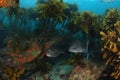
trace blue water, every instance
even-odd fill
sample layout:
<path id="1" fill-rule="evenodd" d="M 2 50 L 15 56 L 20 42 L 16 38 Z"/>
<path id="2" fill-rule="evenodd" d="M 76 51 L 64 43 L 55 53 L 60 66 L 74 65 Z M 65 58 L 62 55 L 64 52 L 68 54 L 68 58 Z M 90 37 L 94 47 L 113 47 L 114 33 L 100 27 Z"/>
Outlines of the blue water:
<path id="1" fill-rule="evenodd" d="M 96 13 L 97 14 L 103 14 L 106 9 L 113 8 L 120 8 L 120 0 L 114 0 L 114 2 L 109 3 L 105 2 L 101 2 L 101 0 L 64 0 L 64 2 L 69 3 L 75 4 L 74 3 L 78 5 L 79 9 L 79 11 L 84 11 L 85 10 Z M 38 0 L 20 0 L 20 6 L 23 7 L 28 8 L 35 7 L 36 1 Z"/>
<path id="2" fill-rule="evenodd" d="M 20 6 L 23 7 L 28 8 L 35 7 L 36 3 L 37 0 L 20 0 Z"/>
<path id="3" fill-rule="evenodd" d="M 72 3 L 76 3 L 78 5 L 79 9 L 79 11 L 88 10 L 86 11 L 91 11 L 97 14 L 103 14 L 106 9 L 111 8 L 120 8 L 120 0 L 114 0 L 114 2 L 109 3 L 101 2 L 101 0 L 63 0 L 66 2 Z"/>

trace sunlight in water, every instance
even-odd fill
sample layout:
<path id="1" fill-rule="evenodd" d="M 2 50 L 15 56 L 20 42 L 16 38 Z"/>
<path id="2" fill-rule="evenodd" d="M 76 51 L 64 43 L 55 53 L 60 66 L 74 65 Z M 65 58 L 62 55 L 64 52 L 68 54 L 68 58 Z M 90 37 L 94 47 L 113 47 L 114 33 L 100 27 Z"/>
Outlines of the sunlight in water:
<path id="1" fill-rule="evenodd" d="M 88 0 L 91 1 L 97 1 L 95 0 Z"/>
<path id="2" fill-rule="evenodd" d="M 20 0 L 20 6 L 23 7 L 27 8 L 32 7 L 34 7 L 36 3 L 37 0 Z"/>

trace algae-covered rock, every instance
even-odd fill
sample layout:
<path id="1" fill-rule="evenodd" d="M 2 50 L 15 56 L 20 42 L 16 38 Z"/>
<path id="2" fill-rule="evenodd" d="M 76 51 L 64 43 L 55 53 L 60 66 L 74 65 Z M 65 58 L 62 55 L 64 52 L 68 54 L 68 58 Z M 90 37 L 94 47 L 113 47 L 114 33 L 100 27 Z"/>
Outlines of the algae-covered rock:
<path id="1" fill-rule="evenodd" d="M 72 66 L 70 65 L 65 65 L 59 66 L 61 65 L 55 65 L 51 71 L 49 72 L 50 76 L 50 80 L 68 80 L 68 76 L 72 68 Z"/>
<path id="2" fill-rule="evenodd" d="M 12 80 L 16 80 L 24 73 L 25 69 L 25 68 L 18 69 L 17 65 L 16 67 L 10 66 L 5 66 L 3 70 L 3 76 L 1 77 Z"/>
<path id="3" fill-rule="evenodd" d="M 82 67 L 79 65 L 74 66 L 71 72 L 70 73 L 68 80 L 97 80 L 99 77 L 101 73 L 104 69 L 104 67 L 103 66 L 99 66 L 96 64 L 90 61 L 87 61 L 86 63 L 86 67 Z"/>

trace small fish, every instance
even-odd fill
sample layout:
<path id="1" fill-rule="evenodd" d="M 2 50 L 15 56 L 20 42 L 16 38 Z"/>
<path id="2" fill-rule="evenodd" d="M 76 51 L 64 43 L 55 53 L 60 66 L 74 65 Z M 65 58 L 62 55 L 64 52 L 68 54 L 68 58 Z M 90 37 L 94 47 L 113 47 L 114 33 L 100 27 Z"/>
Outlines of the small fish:
<path id="1" fill-rule="evenodd" d="M 64 54 L 64 52 L 58 50 L 53 48 L 46 50 L 46 56 L 49 57 L 57 57 L 61 54 Z"/>
<path id="2" fill-rule="evenodd" d="M 86 47 L 82 42 L 77 40 L 78 41 L 74 41 L 70 46 L 68 50 L 69 52 L 76 53 L 82 53 L 86 51 Z"/>
<path id="3" fill-rule="evenodd" d="M 101 2 L 109 3 L 114 2 L 114 0 L 101 0 Z"/>
<path id="4" fill-rule="evenodd" d="M 70 46 L 68 50 L 68 51 L 76 54 L 80 54 L 79 53 L 84 55 L 85 57 L 86 55 L 87 60 L 89 56 L 88 51 L 88 46 L 89 42 L 88 40 L 86 44 L 79 40 L 77 40 L 73 42 Z"/>

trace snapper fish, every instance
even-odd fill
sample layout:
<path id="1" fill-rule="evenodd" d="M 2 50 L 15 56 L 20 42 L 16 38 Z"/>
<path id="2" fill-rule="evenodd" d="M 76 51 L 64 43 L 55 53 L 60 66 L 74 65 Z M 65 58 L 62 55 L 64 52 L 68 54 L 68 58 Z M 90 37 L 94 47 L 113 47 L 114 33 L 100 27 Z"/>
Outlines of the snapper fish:
<path id="1" fill-rule="evenodd" d="M 51 49 L 46 50 L 46 52 L 45 52 L 47 57 L 55 57 L 53 58 L 60 56 L 58 55 L 63 54 L 65 53 L 61 51 L 54 48 L 49 48 Z"/>
<path id="2" fill-rule="evenodd" d="M 76 53 L 82 53 L 86 51 L 86 49 L 85 45 L 81 42 L 77 40 L 78 41 L 74 41 L 70 46 L 68 50 L 69 52 Z"/>
<path id="3" fill-rule="evenodd" d="M 86 54 L 88 60 L 88 52 L 87 45 L 82 43 L 81 41 L 77 40 L 73 42 L 70 46 L 68 50 L 68 51 L 76 54 L 80 54 L 78 53 L 85 55 Z"/>

